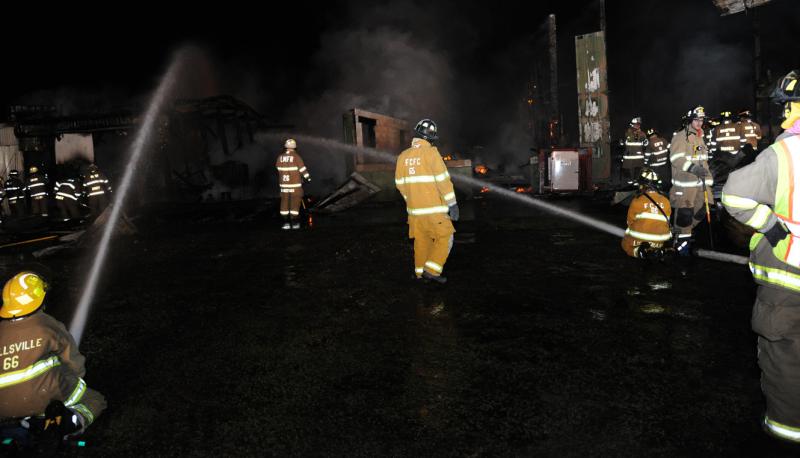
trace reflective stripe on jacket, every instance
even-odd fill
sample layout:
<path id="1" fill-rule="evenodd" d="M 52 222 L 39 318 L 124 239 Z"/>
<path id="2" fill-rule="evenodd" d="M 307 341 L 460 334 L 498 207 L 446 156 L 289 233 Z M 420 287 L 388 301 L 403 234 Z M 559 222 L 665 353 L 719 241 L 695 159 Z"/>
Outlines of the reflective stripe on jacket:
<path id="1" fill-rule="evenodd" d="M 625 149 L 623 156 L 623 163 L 628 164 L 632 164 L 643 163 L 644 157 L 644 146 L 646 142 L 646 138 L 645 133 L 630 126 L 626 131 L 625 135 L 624 144 Z"/>
<path id="2" fill-rule="evenodd" d="M 708 152 L 702 135 L 702 131 L 695 132 L 690 126 L 674 134 L 670 146 L 670 159 L 672 166 L 672 183 L 674 186 L 689 187 L 699 187 L 703 186 L 703 182 L 695 175 L 688 172 L 692 165 L 697 165 L 706 169 L 708 173 L 704 181 L 706 186 L 713 186 L 713 181 L 708 164 Z"/>
<path id="3" fill-rule="evenodd" d="M 626 235 L 627 235 L 639 240 L 651 242 L 663 242 L 669 240 L 672 236 L 667 217 L 671 216 L 671 207 L 668 198 L 653 190 L 647 190 L 647 196 L 640 194 L 632 201 L 627 214 L 627 226 Z"/>
<path id="4" fill-rule="evenodd" d="M 310 179 L 310 175 L 301 157 L 295 150 L 287 149 L 283 154 L 279 155 L 276 161 L 276 167 L 278 174 L 278 180 L 280 188 L 298 188 L 302 186 L 302 179 Z"/>
<path id="5" fill-rule="evenodd" d="M 72 179 L 67 180 L 69 181 L 56 181 L 54 190 L 57 200 L 59 197 L 77 201 L 78 197 L 77 198 L 78 194 L 76 185 Z"/>
<path id="6" fill-rule="evenodd" d="M 26 185 L 26 189 L 29 191 L 32 198 L 45 196 L 48 194 L 47 189 L 47 184 L 46 179 L 42 173 L 37 172 L 28 176 Z"/>
<path id="7" fill-rule="evenodd" d="M 0 368 L 0 418 L 10 418 L 41 414 L 52 399 L 59 399 L 70 405 L 79 402 L 86 388 L 82 378 L 85 372 L 83 356 L 79 353 L 77 344 L 61 322 L 41 311 L 20 320 L 0 320 L 0 353 L 3 364 Z"/>
<path id="8" fill-rule="evenodd" d="M 758 142 L 762 137 L 760 125 L 756 123 L 751 120 L 747 120 L 743 121 L 740 121 L 739 125 L 740 125 L 745 138 L 745 141 L 753 146 L 753 148 L 757 148 Z"/>
<path id="9" fill-rule="evenodd" d="M 105 194 L 105 193 L 110 191 L 109 181 L 103 174 L 99 172 L 91 172 L 84 183 L 83 182 L 84 194 L 88 197 L 92 197 Z"/>
<path id="10" fill-rule="evenodd" d="M 750 269 L 757 283 L 800 292 L 800 236 L 800 201 L 800 136 L 783 133 L 775 143 L 758 155 L 755 162 L 731 173 L 723 190 L 722 203 L 734 218 L 756 230 L 750 241 L 751 258 Z M 782 224 L 792 233 L 773 248 L 762 234 L 773 228 L 774 224 Z"/>
<path id="11" fill-rule="evenodd" d="M 412 146 L 401 153 L 397 160 L 395 178 L 396 186 L 405 199 L 408 214 L 412 216 L 430 215 L 440 213 L 448 214 L 449 206 L 456 203 L 454 188 L 445 164 L 437 149 L 424 139 L 415 138 L 412 142 Z"/>
<path id="12" fill-rule="evenodd" d="M 658 167 L 666 165 L 669 160 L 669 150 L 667 146 L 666 141 L 662 138 L 654 136 L 648 144 L 645 150 L 645 163 L 651 167 Z"/>
<path id="13" fill-rule="evenodd" d="M 738 153 L 746 142 L 744 135 L 740 126 L 729 121 L 715 127 L 711 146 L 711 150 L 715 152 L 718 151 L 734 155 Z"/>

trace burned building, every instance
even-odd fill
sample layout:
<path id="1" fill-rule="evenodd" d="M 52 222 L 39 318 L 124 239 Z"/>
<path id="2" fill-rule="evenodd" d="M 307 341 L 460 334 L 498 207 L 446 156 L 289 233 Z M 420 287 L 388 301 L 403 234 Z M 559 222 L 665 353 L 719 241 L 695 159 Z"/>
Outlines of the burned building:
<path id="1" fill-rule="evenodd" d="M 146 158 L 142 165 L 143 171 L 134 185 L 138 192 L 133 194 L 140 201 L 172 201 L 237 200 L 253 198 L 264 189 L 268 181 L 269 163 L 271 158 L 255 140 L 256 131 L 270 128 L 259 113 L 246 104 L 230 96 L 219 96 L 210 98 L 178 100 L 160 115 L 156 125 L 157 133 L 146 146 Z M 33 165 L 44 168 L 50 175 L 80 174 L 87 163 L 96 162 L 113 180 L 120 178 L 125 168 L 134 131 L 139 127 L 140 120 L 127 109 L 113 112 L 61 116 L 53 106 L 16 106 L 11 109 L 11 122 L 3 129 L 0 141 L 3 167 L 25 169 Z"/>
<path id="2" fill-rule="evenodd" d="M 413 134 L 411 125 L 405 120 L 357 108 L 353 108 L 343 115 L 343 131 L 345 143 L 364 148 L 371 148 L 397 155 L 409 146 Z M 371 156 L 363 151 L 359 151 L 352 155 L 352 160 L 347 163 L 348 173 L 358 173 L 372 183 L 378 186 L 382 191 L 377 194 L 375 200 L 397 200 L 401 196 L 396 192 L 394 183 L 395 163 L 388 163 L 384 160 Z M 441 150 L 450 174 L 472 175 L 472 164 L 470 160 L 455 160 L 452 154 Z M 458 192 L 469 193 L 469 190 L 459 190 Z"/>

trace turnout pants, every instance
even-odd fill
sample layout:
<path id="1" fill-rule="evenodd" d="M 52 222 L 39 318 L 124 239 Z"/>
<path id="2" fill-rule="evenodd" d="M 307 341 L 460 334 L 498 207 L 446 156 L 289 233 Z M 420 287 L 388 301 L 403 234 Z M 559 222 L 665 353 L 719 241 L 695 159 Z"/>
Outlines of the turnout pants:
<path id="1" fill-rule="evenodd" d="M 621 169 L 621 178 L 624 184 L 630 185 L 634 184 L 640 175 L 643 167 L 643 165 L 640 161 L 635 163 L 631 161 L 623 162 Z"/>
<path id="2" fill-rule="evenodd" d="M 79 213 L 77 202 L 73 200 L 59 196 L 56 196 L 56 202 L 63 219 L 78 219 L 80 216 L 80 211 Z"/>
<path id="3" fill-rule="evenodd" d="M 762 390 L 766 398 L 767 409 L 766 414 L 768 427 L 773 426 L 778 429 L 796 430 L 800 435 L 800 294 L 791 292 L 787 290 L 760 285 L 752 315 L 752 328 L 758 335 L 758 362 L 762 372 L 761 381 Z"/>
<path id="4" fill-rule="evenodd" d="M 295 220 L 299 219 L 299 213 L 304 194 L 302 188 L 281 188 L 280 214 L 281 216 L 288 219 Z"/>
<path id="5" fill-rule="evenodd" d="M 108 199 L 105 193 L 97 195 L 88 197 L 88 201 L 91 213 L 96 218 L 104 210 L 108 203 Z"/>
<path id="6" fill-rule="evenodd" d="M 445 263 L 452 247 L 453 237 L 455 230 L 447 214 L 435 214 L 422 216 L 410 216 L 408 221 L 409 227 L 409 238 L 414 239 L 415 274 L 418 278 L 426 271 L 430 274 L 436 276 L 441 275 Z"/>
<path id="7" fill-rule="evenodd" d="M 10 215 L 13 216 L 23 216 L 25 211 L 25 200 L 18 198 L 14 200 L 9 199 L 8 203 Z"/>
<path id="8" fill-rule="evenodd" d="M 667 192 L 671 185 L 671 168 L 670 164 L 659 166 L 650 168 L 657 174 L 659 179 L 657 184 L 658 189 L 665 193 Z"/>
<path id="9" fill-rule="evenodd" d="M 91 424 L 105 409 L 107 404 L 103 395 L 97 391 L 87 387 L 85 381 L 75 376 L 65 376 L 53 386 L 46 384 L 42 386 L 36 386 L 35 380 L 26 382 L 35 388 L 30 396 L 9 397 L 5 402 L 3 410 L 0 414 L 0 418 L 14 418 L 28 416 L 43 416 L 47 405 L 54 399 L 62 400 L 67 408 L 80 413 L 84 420 L 84 426 Z"/>
<path id="10" fill-rule="evenodd" d="M 31 214 L 35 215 L 48 216 L 48 211 L 47 198 L 43 196 L 39 197 L 35 197 L 31 198 Z"/>
<path id="11" fill-rule="evenodd" d="M 724 151 L 717 154 L 716 160 L 726 165 L 730 171 L 733 171 L 739 163 L 743 159 L 744 155 L 742 152 L 737 152 L 735 155 Z"/>
<path id="12" fill-rule="evenodd" d="M 673 185 L 670 191 L 670 203 L 673 209 L 674 217 L 674 229 L 680 236 L 690 237 L 694 228 L 705 218 L 705 203 L 703 186 L 691 187 L 685 187 L 677 185 Z M 709 205 L 713 205 L 713 195 L 709 192 L 708 196 L 709 200 Z"/>

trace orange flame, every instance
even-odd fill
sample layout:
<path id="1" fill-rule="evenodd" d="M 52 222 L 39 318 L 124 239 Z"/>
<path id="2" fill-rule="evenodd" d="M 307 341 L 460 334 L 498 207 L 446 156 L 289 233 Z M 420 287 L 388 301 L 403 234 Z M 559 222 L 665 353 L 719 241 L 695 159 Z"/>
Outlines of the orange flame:
<path id="1" fill-rule="evenodd" d="M 479 165 L 474 168 L 475 173 L 479 174 L 480 175 L 486 175 L 488 172 L 488 168 L 484 165 Z"/>
<path id="2" fill-rule="evenodd" d="M 482 187 L 480 191 L 480 193 L 487 193 L 491 190 L 487 187 Z"/>

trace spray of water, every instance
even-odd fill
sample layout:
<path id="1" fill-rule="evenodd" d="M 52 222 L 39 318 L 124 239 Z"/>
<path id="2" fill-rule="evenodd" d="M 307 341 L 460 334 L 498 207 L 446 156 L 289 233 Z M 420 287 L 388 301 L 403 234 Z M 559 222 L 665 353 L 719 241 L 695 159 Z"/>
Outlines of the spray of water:
<path id="1" fill-rule="evenodd" d="M 624 229 L 591 217 L 540 200 L 524 194 L 517 193 L 482 180 L 462 175 L 452 175 L 453 180 L 460 184 L 481 188 L 486 187 L 495 193 L 526 205 L 532 206 L 549 212 L 558 216 L 567 218 L 621 238 L 625 233 Z M 264 143 L 268 142 L 275 143 L 289 137 L 297 139 L 304 143 L 312 144 L 329 151 L 334 150 L 356 153 L 360 152 L 379 159 L 389 163 L 395 163 L 396 155 L 375 149 L 345 144 L 335 140 L 291 133 L 270 133 L 268 134 L 260 134 L 257 138 L 259 142 Z M 703 249 L 695 250 L 695 256 L 718 261 L 744 264 L 748 264 L 748 258 L 736 255 Z"/>
<path id="2" fill-rule="evenodd" d="M 102 234 L 90 272 L 77 308 L 70 324 L 70 332 L 79 344 L 84 331 L 89 310 L 96 291 L 99 276 L 108 254 L 108 246 L 113 231 L 117 224 L 128 192 L 130 188 L 145 146 L 152 135 L 157 118 L 167 97 L 174 85 L 183 60 L 181 51 L 175 57 L 156 91 L 151 99 L 140 128 L 131 146 L 129 159 L 121 182 L 117 189 L 109 217 L 103 228 Z"/>
<path id="3" fill-rule="evenodd" d="M 618 227 L 588 216 L 534 198 L 530 196 L 518 193 L 472 177 L 461 175 L 453 175 L 452 179 L 458 184 L 480 188 L 486 187 L 495 193 L 523 204 L 541 209 L 562 217 L 567 218 L 619 237 L 624 237 L 624 230 Z M 375 149 L 344 144 L 334 140 L 316 137 L 284 133 L 263 134 L 263 137 L 274 142 L 289 137 L 293 137 L 300 141 L 330 150 L 346 151 L 353 153 L 360 152 L 392 164 L 396 162 L 397 156 L 393 154 Z"/>

